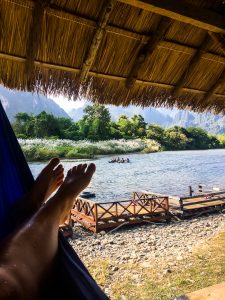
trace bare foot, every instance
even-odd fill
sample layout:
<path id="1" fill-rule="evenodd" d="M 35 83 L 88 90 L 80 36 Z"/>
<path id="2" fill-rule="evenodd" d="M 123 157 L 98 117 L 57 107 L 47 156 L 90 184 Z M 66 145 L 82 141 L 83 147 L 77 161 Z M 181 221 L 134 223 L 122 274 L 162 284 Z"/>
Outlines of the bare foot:
<path id="1" fill-rule="evenodd" d="M 49 197 L 63 182 L 64 175 L 64 171 L 63 167 L 60 163 L 59 165 L 60 160 L 57 158 L 53 158 L 41 172 L 36 179 L 29 196 L 32 200 L 33 201 L 31 202 L 36 203 L 37 210 Z"/>
<path id="2" fill-rule="evenodd" d="M 56 195 L 58 197 L 65 200 L 64 203 L 64 207 L 62 210 L 61 216 L 61 220 L 60 224 L 62 224 L 66 219 L 72 207 L 74 200 L 81 192 L 83 190 L 87 187 L 90 182 L 93 175 L 96 169 L 96 168 L 95 164 L 91 163 L 88 167 L 87 164 L 79 164 L 78 166 L 74 166 L 73 168 L 69 170 L 65 179 L 63 183 L 59 189 Z"/>

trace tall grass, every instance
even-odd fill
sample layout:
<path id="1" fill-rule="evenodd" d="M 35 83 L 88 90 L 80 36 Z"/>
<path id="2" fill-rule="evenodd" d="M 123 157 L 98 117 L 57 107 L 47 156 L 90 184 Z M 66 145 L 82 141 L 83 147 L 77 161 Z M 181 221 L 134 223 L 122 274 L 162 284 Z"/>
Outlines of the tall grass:
<path id="1" fill-rule="evenodd" d="M 19 142 L 22 148 L 27 159 L 31 161 L 46 160 L 52 157 L 56 156 L 62 158 L 91 158 L 97 155 L 112 155 L 130 153 L 139 152 L 143 152 L 147 153 L 152 152 L 156 152 L 160 150 L 160 145 L 156 141 L 147 139 L 145 140 L 135 139 L 137 140 L 110 140 L 106 141 L 92 142 L 87 140 L 77 141 L 67 140 L 35 139 L 19 139 Z"/>

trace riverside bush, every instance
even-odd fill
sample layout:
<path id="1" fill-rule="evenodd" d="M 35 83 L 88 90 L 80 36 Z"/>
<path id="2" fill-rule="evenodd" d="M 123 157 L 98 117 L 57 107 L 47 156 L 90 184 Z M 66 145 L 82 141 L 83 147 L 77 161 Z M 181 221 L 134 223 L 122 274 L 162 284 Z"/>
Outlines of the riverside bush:
<path id="1" fill-rule="evenodd" d="M 147 139 L 143 140 L 139 139 L 133 140 L 113 140 L 93 142 L 87 140 L 77 141 L 67 140 L 63 140 L 55 139 L 57 140 L 47 139 L 19 139 L 19 142 L 22 148 L 27 159 L 31 161 L 38 160 L 47 160 L 55 156 L 62 158 L 92 158 L 96 155 L 105 155 L 110 154 L 110 155 L 130 153 L 139 152 L 147 152 L 145 153 L 160 151 L 160 144 L 156 141 Z"/>

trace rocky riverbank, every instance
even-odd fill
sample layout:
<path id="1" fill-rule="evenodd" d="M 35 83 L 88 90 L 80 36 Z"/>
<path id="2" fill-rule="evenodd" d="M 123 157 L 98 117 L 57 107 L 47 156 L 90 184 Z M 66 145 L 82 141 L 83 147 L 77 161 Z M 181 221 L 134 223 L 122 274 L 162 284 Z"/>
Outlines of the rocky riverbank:
<path id="1" fill-rule="evenodd" d="M 107 261 L 108 275 L 104 287 L 106 291 L 110 294 L 113 281 L 124 276 L 124 265 L 137 265 L 139 270 L 134 276 L 136 284 L 141 283 L 141 270 L 155 267 L 162 276 L 187 263 L 188 256 L 192 253 L 194 248 L 199 245 L 225 228 L 225 215 L 221 214 L 215 214 L 213 215 L 201 217 L 194 219 L 176 222 L 168 224 L 148 224 L 141 226 L 119 229 L 110 233 L 102 232 L 95 235 L 86 231 L 79 226 L 74 226 L 74 237 L 70 242 L 78 254 L 88 267 L 92 265 L 94 261 L 103 260 Z"/>

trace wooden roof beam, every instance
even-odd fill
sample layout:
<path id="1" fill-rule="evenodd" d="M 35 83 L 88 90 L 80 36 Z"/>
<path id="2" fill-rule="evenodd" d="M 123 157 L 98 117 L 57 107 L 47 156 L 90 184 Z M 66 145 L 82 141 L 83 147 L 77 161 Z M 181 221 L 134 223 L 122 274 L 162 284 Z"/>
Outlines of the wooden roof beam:
<path id="1" fill-rule="evenodd" d="M 152 54 L 162 40 L 163 40 L 166 33 L 168 29 L 171 24 L 171 19 L 170 19 L 166 17 L 162 17 L 159 22 L 157 29 L 149 39 L 148 42 L 141 47 L 130 72 L 126 81 L 126 87 L 129 88 L 133 85 L 138 77 L 138 74 L 146 59 L 148 57 Z"/>
<path id="2" fill-rule="evenodd" d="M 81 83 L 86 81 L 88 74 L 96 56 L 99 47 L 102 40 L 104 36 L 105 28 L 106 26 L 115 3 L 114 0 L 106 0 L 100 16 L 96 31 L 93 38 L 90 48 L 83 63 L 82 69 L 80 75 L 80 81 Z"/>
<path id="3" fill-rule="evenodd" d="M 224 53 L 225 53 L 225 37 L 220 33 L 215 33 L 211 32 L 209 33 L 214 42 L 219 45 L 219 46 Z"/>
<path id="4" fill-rule="evenodd" d="M 197 50 L 191 59 L 190 62 L 179 79 L 173 91 L 173 95 L 177 97 L 180 93 L 186 81 L 189 77 L 193 71 L 196 66 L 199 62 L 202 56 L 207 52 L 210 41 L 209 35 L 207 34 L 204 39 L 199 49 L 197 49 Z"/>
<path id="5" fill-rule="evenodd" d="M 161 1 L 157 0 L 116 0 L 118 1 L 141 9 L 164 16 L 168 17 L 175 20 L 190 24 L 192 25 L 208 31 L 225 33 L 225 17 L 222 15 L 204 8 L 198 7 L 194 5 L 183 0 L 176 1 L 172 0 L 165 0 Z"/>
<path id="6" fill-rule="evenodd" d="M 220 76 L 215 82 L 210 89 L 206 94 L 204 100 L 206 102 L 208 102 L 213 95 L 215 94 L 219 87 L 221 87 L 222 83 L 223 85 L 225 81 L 225 69 L 224 69 Z"/>
<path id="7" fill-rule="evenodd" d="M 44 16 L 45 9 L 50 5 L 51 0 L 45 0 L 41 1 L 39 0 L 35 2 L 32 13 L 32 19 L 30 27 L 29 35 L 28 37 L 26 50 L 27 56 L 26 67 L 26 71 L 28 75 L 28 78 L 31 79 L 32 73 L 34 66 L 34 62 L 38 49 L 40 41 L 41 33 L 41 29 Z"/>

